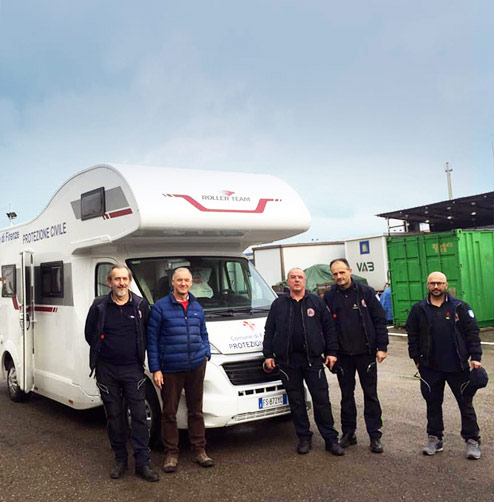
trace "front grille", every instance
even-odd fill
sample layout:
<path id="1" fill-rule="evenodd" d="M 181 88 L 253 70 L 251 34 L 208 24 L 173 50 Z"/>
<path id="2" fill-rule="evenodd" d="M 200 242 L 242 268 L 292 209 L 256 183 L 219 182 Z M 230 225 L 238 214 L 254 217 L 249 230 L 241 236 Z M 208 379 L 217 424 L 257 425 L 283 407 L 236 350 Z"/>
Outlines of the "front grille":
<path id="1" fill-rule="evenodd" d="M 279 373 L 277 369 L 268 374 L 263 371 L 263 359 L 256 359 L 254 360 L 241 361 L 222 364 L 229 379 L 233 385 L 245 385 L 263 383 L 275 381 L 280 379 Z"/>

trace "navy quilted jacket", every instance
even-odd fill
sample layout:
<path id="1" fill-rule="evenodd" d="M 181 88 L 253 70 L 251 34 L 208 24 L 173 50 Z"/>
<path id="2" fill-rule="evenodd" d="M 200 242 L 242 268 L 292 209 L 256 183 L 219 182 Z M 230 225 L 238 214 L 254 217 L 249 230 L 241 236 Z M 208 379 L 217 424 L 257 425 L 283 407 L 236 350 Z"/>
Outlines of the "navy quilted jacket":
<path id="1" fill-rule="evenodd" d="M 171 292 L 169 295 L 157 301 L 152 309 L 149 319 L 147 341 L 148 363 L 151 373 L 160 370 L 165 373 L 173 373 L 194 370 L 203 364 L 211 356 L 203 309 L 195 297 L 189 293 L 189 303 L 187 313 Z"/>

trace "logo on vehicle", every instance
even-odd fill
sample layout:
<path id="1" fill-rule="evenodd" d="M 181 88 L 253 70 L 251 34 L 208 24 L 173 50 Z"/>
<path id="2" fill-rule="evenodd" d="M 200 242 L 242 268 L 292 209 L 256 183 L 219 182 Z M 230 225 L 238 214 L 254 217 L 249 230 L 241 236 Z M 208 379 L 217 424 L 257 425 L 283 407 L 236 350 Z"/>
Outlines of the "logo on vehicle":
<path id="1" fill-rule="evenodd" d="M 253 331 L 255 331 L 255 324 L 249 321 L 245 321 L 245 319 L 242 324 L 244 324 L 242 325 L 249 328 Z"/>

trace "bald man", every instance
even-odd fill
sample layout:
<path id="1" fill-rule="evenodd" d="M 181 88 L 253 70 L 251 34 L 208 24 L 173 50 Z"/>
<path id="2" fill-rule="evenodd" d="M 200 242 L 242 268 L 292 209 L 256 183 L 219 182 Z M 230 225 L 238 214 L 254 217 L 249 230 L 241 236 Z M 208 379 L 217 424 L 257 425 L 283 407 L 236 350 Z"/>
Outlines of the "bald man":
<path id="1" fill-rule="evenodd" d="M 466 456 L 470 459 L 479 459 L 481 455 L 479 429 L 471 395 L 463 394 L 462 390 L 469 380 L 470 369 L 481 367 L 481 349 L 479 331 L 473 310 L 468 304 L 450 295 L 447 291 L 448 287 L 447 278 L 441 271 L 431 272 L 427 280 L 428 294 L 426 298 L 413 306 L 406 322 L 406 328 L 408 335 L 409 355 L 414 361 L 420 373 L 421 391 L 427 406 L 427 426 L 428 442 L 423 451 L 423 455 L 432 455 L 443 450 L 443 434 L 444 428 L 442 410 L 445 382 L 449 385 L 458 403 L 461 415 L 461 434 L 466 443 Z"/>

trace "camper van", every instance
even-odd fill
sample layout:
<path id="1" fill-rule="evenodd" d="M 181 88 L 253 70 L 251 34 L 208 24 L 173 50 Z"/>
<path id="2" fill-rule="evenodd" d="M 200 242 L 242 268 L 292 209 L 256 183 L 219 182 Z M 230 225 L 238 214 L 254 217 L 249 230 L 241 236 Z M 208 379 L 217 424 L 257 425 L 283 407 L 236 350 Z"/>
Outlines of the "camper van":
<path id="1" fill-rule="evenodd" d="M 60 188 L 40 215 L 31 222 L 12 226 L 0 231 L 1 296 L 0 301 L 0 364 L 10 398 L 19 402 L 33 391 L 79 410 L 102 405 L 95 380 L 89 373 L 88 359 L 89 349 L 84 336 L 84 325 L 88 310 L 95 297 L 108 294 L 107 275 L 114 264 L 126 264 L 133 272 L 132 291 L 146 298 L 151 305 L 170 292 L 171 275 L 176 267 L 189 267 L 193 276 L 192 291 L 205 310 L 212 355 L 207 367 L 204 388 L 204 418 L 207 427 L 222 427 L 289 413 L 287 399 L 278 376 L 262 372 L 262 343 L 265 320 L 275 294 L 242 253 L 247 247 L 295 235 L 309 228 L 310 216 L 299 195 L 280 179 L 267 175 L 204 171 L 125 165 L 101 164 L 76 174 Z M 148 372 L 146 399 L 152 438 L 159 437 L 161 409 L 160 396 Z M 182 399 L 177 418 L 181 427 L 186 427 L 186 406 Z"/>

